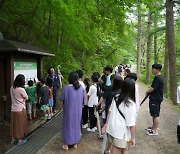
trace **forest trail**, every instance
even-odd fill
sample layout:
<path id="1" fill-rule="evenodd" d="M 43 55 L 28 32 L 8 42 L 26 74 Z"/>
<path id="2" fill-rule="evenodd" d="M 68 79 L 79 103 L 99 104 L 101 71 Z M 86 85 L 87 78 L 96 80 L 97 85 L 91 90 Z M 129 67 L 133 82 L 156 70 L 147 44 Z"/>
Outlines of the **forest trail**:
<path id="1" fill-rule="evenodd" d="M 144 129 L 151 125 L 152 121 L 152 120 L 149 114 L 148 104 L 148 100 L 146 100 L 144 104 L 141 106 L 138 117 L 137 123 L 136 140 L 136 144 L 135 148 L 130 149 L 130 150 L 129 154 L 180 154 L 180 145 L 177 144 L 176 133 L 176 129 L 178 112 L 167 98 L 162 103 L 161 108 L 159 134 L 158 136 L 150 136 L 146 135 L 146 130 Z M 97 138 L 98 134 L 96 131 L 96 133 L 92 133 L 88 132 L 85 130 L 83 130 L 82 140 L 80 142 L 77 149 L 71 149 L 67 152 L 66 152 L 61 149 L 62 143 L 61 137 L 59 132 L 52 140 L 50 140 L 38 153 L 40 154 L 47 153 L 60 154 L 58 153 L 65 154 L 100 154 L 101 152 L 101 148 L 102 140 L 101 140 Z M 138 83 L 140 96 L 140 100 L 142 100 L 147 89 L 147 86 L 141 83 Z"/>

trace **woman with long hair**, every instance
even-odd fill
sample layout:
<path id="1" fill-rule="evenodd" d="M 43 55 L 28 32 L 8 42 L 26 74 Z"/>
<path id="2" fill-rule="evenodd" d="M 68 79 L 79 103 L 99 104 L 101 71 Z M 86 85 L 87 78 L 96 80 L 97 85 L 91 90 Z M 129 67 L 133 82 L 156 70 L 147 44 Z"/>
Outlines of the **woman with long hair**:
<path id="1" fill-rule="evenodd" d="M 85 78 L 84 80 L 85 88 L 85 93 L 86 97 L 85 95 L 86 100 L 85 98 L 82 114 L 82 125 L 83 123 L 82 128 L 87 128 L 88 126 L 88 111 L 87 98 L 87 94 L 89 91 L 90 85 L 89 81 L 90 83 L 89 78 Z"/>
<path id="2" fill-rule="evenodd" d="M 27 136 L 27 132 L 28 126 L 27 121 L 26 104 L 26 100 L 28 100 L 28 96 L 24 88 L 25 83 L 25 79 L 24 75 L 20 74 L 18 75 L 17 75 L 14 82 L 12 87 L 10 88 L 11 100 L 12 104 L 11 105 L 11 117 L 10 132 L 12 139 L 11 144 L 16 144 L 21 145 L 27 142 L 27 140 L 25 139 L 23 140 L 24 137 Z"/>
<path id="3" fill-rule="evenodd" d="M 64 87 L 60 98 L 63 103 L 63 115 L 62 134 L 62 138 L 64 142 L 64 145 L 61 147 L 65 150 L 68 150 L 68 146 L 71 145 L 75 148 L 77 148 L 77 145 L 81 138 L 81 125 L 82 111 L 84 98 L 85 94 L 84 93 L 84 89 L 80 84 L 78 81 L 79 78 L 77 72 L 71 72 L 68 77 L 69 83 L 69 84 Z"/>
<path id="4" fill-rule="evenodd" d="M 135 95 L 135 82 L 134 80 L 130 78 L 126 78 L 123 83 L 122 89 L 120 95 L 116 95 L 114 98 L 110 107 L 107 119 L 106 124 L 103 128 L 103 132 L 107 131 L 108 135 L 108 139 L 112 145 L 111 153 L 114 154 L 126 154 L 128 150 L 127 147 L 129 141 L 131 147 L 135 146 L 135 128 L 136 114 Z"/>

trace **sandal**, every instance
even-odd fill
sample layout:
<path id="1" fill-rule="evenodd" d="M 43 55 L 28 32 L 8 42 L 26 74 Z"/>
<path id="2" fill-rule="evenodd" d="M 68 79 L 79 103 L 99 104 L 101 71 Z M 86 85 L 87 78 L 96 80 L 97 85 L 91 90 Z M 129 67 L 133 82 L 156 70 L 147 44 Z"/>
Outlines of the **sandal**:
<path id="1" fill-rule="evenodd" d="M 63 145 L 62 148 L 63 150 L 67 151 L 68 149 L 68 145 Z"/>

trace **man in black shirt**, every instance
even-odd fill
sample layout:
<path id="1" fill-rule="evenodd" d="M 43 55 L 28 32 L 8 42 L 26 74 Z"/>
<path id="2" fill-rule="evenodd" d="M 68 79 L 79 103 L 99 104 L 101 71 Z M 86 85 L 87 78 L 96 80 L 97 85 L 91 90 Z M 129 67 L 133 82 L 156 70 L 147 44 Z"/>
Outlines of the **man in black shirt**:
<path id="1" fill-rule="evenodd" d="M 164 86 L 163 77 L 162 77 L 160 72 L 162 68 L 162 65 L 160 64 L 153 64 L 152 67 L 152 72 L 155 76 L 150 89 L 145 93 L 148 95 L 150 95 L 149 100 L 149 107 L 150 113 L 153 119 L 153 123 L 152 127 L 148 127 L 147 130 L 147 135 L 158 135 L 157 129 L 159 125 L 159 121 L 160 107 L 161 103 L 163 99 L 163 88 Z"/>

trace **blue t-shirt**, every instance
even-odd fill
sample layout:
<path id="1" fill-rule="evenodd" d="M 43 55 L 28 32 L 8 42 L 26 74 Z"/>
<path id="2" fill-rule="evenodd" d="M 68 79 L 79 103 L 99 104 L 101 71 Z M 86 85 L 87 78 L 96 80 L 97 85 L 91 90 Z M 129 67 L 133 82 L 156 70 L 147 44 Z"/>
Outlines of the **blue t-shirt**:
<path id="1" fill-rule="evenodd" d="M 106 86 L 110 86 L 111 85 L 111 81 L 110 78 L 112 74 L 109 74 L 107 77 L 106 82 Z"/>

